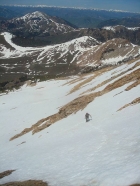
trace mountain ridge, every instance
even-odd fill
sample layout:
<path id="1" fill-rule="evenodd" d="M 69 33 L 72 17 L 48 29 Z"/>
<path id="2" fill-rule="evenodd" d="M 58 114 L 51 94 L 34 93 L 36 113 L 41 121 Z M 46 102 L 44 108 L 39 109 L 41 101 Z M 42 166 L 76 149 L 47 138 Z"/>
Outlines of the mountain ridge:
<path id="1" fill-rule="evenodd" d="M 49 7 L 16 7 L 10 6 L 12 7 L 5 7 L 6 8 L 16 12 L 18 17 L 25 14 L 36 11 L 40 11 L 52 16 L 56 16 L 68 21 L 69 22 L 70 22 L 78 27 L 83 28 L 83 27 L 92 28 L 98 27 L 98 24 L 100 24 L 100 22 L 111 19 L 123 18 L 132 17 L 136 17 L 134 16 L 140 17 L 140 14 L 135 13 L 121 12 L 114 12 L 102 10 L 98 10 L 77 9 L 67 8 Z M 2 18 L 1 14 L 0 15 Z"/>
<path id="2" fill-rule="evenodd" d="M 50 16 L 38 11 L 31 13 L 29 13 L 21 17 L 12 19 L 13 20 L 6 20 L 0 21 L 0 23 L 1 27 L 0 32 L 8 31 L 17 36 L 13 38 L 13 42 L 14 42 L 19 45 L 24 46 L 39 46 L 55 44 L 59 44 L 63 42 L 66 42 L 79 37 L 86 36 L 91 36 L 100 41 L 100 42 L 104 42 L 110 39 L 116 38 L 120 38 L 127 39 L 131 42 L 135 44 L 140 44 L 140 30 L 138 26 L 137 29 L 129 28 L 126 27 L 122 25 L 117 25 L 113 27 L 111 28 L 113 29 L 106 29 L 107 27 L 93 29 L 91 28 L 87 29 L 87 28 L 79 29 L 70 23 L 60 18 L 52 16 Z"/>
<path id="3" fill-rule="evenodd" d="M 0 67 L 1 75 L 1 81 L 12 79 L 21 77 L 24 75 L 23 79 L 40 79 L 62 77 L 64 76 L 75 75 L 79 73 L 85 73 L 97 70 L 105 67 L 119 64 L 127 62 L 133 59 L 135 60 L 139 57 L 140 53 L 140 47 L 136 45 L 131 44 L 128 40 L 122 39 L 113 39 L 106 42 L 100 42 L 94 38 L 89 36 L 85 36 L 60 44 L 43 47 L 21 47 L 17 45 L 12 42 L 12 35 L 8 33 L 4 33 L 0 36 L 3 41 L 1 45 L 0 59 L 1 69 Z M 4 83 L 5 88 L 6 87 Z"/>

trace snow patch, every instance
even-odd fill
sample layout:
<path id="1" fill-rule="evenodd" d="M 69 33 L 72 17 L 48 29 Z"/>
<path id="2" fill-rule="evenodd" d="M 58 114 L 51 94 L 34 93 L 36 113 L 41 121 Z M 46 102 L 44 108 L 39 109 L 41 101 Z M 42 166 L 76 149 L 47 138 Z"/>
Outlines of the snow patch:
<path id="1" fill-rule="evenodd" d="M 116 31 L 114 27 L 110 26 L 105 26 L 107 27 L 103 27 L 103 29 L 108 30 L 110 30 L 114 32 Z"/>

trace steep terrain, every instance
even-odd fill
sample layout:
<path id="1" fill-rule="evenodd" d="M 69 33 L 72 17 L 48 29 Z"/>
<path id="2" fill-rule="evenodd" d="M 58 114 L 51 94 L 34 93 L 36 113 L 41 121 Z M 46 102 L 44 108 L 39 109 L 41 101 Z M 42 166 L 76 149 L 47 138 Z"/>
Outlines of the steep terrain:
<path id="1" fill-rule="evenodd" d="M 0 176 L 1 174 L 0 185 L 6 185 L 11 184 L 16 186 L 18 184 L 25 185 L 30 182 L 39 186 L 45 182 L 50 186 L 58 186 L 62 185 L 73 186 L 100 186 L 104 185 L 109 186 L 129 186 L 140 182 L 140 164 L 139 160 L 140 152 L 140 117 L 139 113 L 140 109 L 140 99 L 139 95 L 140 89 L 140 57 L 136 57 L 118 65 L 106 67 L 90 73 L 60 78 L 42 82 L 36 82 L 36 84 L 32 84 L 29 81 L 19 89 L 8 93 L 4 93 L 0 95 L 2 101 L 0 105 L 0 147 L 1 151 L 0 156 Z M 87 124 L 84 117 L 86 112 L 90 113 L 92 118 Z M 126 45 L 133 51 L 132 46 L 124 41 L 122 48 Z M 102 49 L 104 44 L 93 46 Z M 114 58 L 111 63 L 116 63 L 119 61 Z M 103 57 L 108 56 L 106 52 Z M 37 182 L 32 180 L 43 180 Z M 111 51 L 111 58 L 114 51 Z M 106 47 L 110 43 L 105 43 Z M 111 46 L 115 48 L 112 42 Z"/>

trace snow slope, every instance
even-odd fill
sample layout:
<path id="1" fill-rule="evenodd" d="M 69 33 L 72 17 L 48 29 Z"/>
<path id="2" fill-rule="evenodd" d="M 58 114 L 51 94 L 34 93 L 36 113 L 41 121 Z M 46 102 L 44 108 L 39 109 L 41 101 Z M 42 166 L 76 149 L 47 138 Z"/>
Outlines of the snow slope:
<path id="1" fill-rule="evenodd" d="M 139 97 L 140 85 L 134 87 L 128 91 L 124 90 L 129 86 L 133 84 L 135 80 L 127 83 L 103 95 L 98 97 L 88 104 L 85 108 L 58 121 L 49 127 L 33 135 L 30 132 L 22 136 L 11 141 L 8 140 L 18 133 L 34 124 L 41 119 L 57 113 L 59 109 L 76 98 L 82 93 L 98 85 L 109 78 L 124 72 L 124 74 L 113 79 L 101 86 L 101 91 L 106 86 L 121 78 L 140 68 L 135 65 L 140 59 L 133 63 L 128 63 L 115 67 L 109 71 L 104 71 L 97 76 L 96 72 L 81 77 L 77 76 L 70 77 L 62 80 L 58 79 L 44 82 L 39 82 L 34 86 L 29 86 L 25 85 L 18 90 L 0 95 L 0 172 L 8 170 L 16 170 L 10 175 L 1 179 L 0 182 L 1 184 L 13 181 L 20 181 L 32 179 L 41 180 L 48 182 L 50 186 L 127 186 L 136 183 L 140 183 L 140 163 L 139 159 L 140 155 L 140 104 L 135 104 L 118 111 L 122 107 Z M 72 88 L 82 82 L 85 82 L 78 90 L 68 95 Z M 84 116 L 87 111 L 92 115 L 92 119 L 86 124 Z M 86 81 L 93 76 L 96 76 L 90 81 Z M 99 91 L 97 86 L 95 92 Z M 135 68 L 130 70 L 133 66 Z"/>

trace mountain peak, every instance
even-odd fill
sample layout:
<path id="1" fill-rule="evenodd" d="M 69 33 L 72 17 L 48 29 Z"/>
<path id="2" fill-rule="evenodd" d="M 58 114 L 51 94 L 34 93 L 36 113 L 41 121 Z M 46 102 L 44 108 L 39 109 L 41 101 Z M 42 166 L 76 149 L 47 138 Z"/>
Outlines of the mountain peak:
<path id="1" fill-rule="evenodd" d="M 21 19 L 25 21 L 26 20 L 35 19 L 46 20 L 51 16 L 47 16 L 49 15 L 43 13 L 39 11 L 34 11 L 36 12 L 29 13 L 17 19 L 20 20 L 21 20 Z"/>
<path id="2" fill-rule="evenodd" d="M 7 24 L 10 25 L 8 28 L 10 32 L 14 33 L 14 34 L 19 36 L 19 35 L 25 38 L 27 37 L 44 36 L 42 37 L 57 35 L 69 32 L 76 30 L 75 29 L 70 23 L 60 18 L 55 17 L 51 16 L 48 15 L 39 11 L 34 11 L 36 12 L 29 13 L 21 17 L 12 19 L 13 20 L 9 20 Z"/>
<path id="3" fill-rule="evenodd" d="M 44 13 L 39 11 L 34 11 L 36 12 L 29 13 L 29 14 L 37 16 L 41 16 L 48 15 Z"/>

